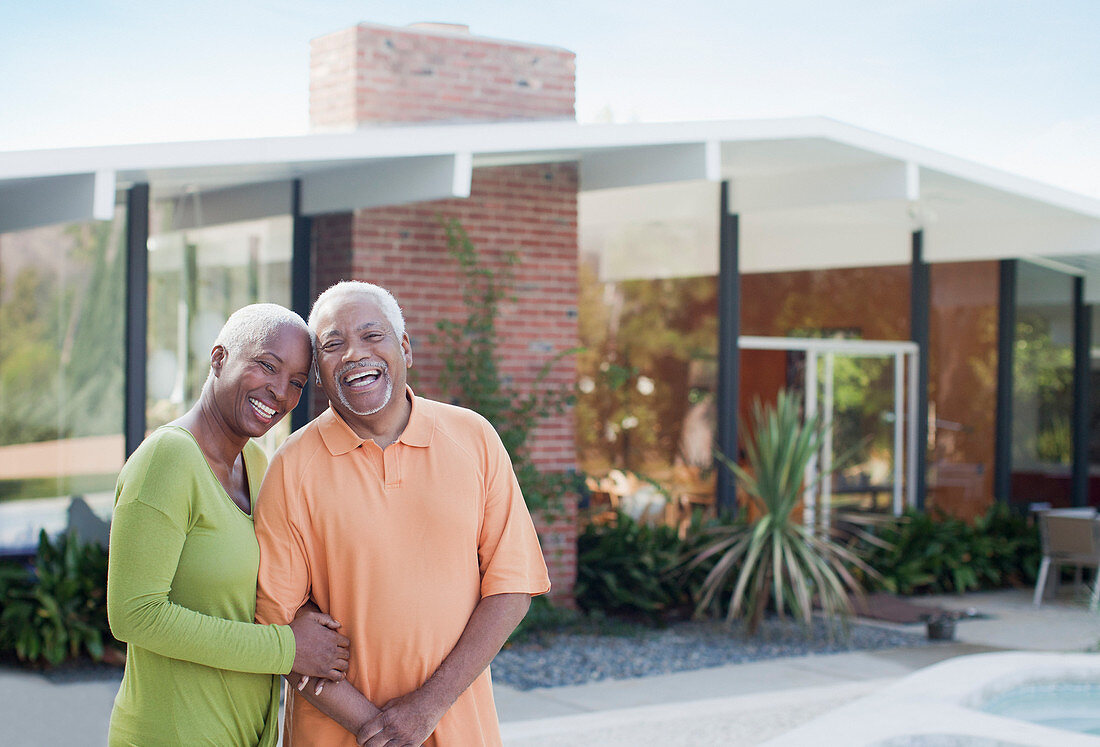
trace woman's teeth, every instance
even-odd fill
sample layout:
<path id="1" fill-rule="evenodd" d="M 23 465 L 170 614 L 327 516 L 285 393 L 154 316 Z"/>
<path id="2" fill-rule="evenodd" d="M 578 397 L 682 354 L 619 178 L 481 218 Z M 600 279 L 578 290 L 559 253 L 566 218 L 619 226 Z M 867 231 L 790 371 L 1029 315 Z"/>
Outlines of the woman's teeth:
<path id="1" fill-rule="evenodd" d="M 254 398 L 249 398 L 249 402 L 257 412 L 265 419 L 270 419 L 276 414 L 276 410 L 268 407 Z"/>

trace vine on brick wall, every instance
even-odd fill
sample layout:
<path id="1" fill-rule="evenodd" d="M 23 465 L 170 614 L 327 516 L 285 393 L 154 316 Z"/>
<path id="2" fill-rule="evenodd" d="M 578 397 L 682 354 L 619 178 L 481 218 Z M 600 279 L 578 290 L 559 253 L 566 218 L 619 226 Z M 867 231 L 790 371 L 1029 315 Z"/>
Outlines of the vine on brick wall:
<path id="1" fill-rule="evenodd" d="M 432 335 L 433 344 L 441 351 L 442 369 L 439 382 L 440 388 L 454 403 L 480 413 L 495 427 L 508 453 L 529 509 L 544 511 L 550 518 L 560 510 L 564 495 L 575 490 L 577 477 L 573 472 L 553 472 L 540 470 L 531 460 L 529 439 L 533 430 L 548 417 L 564 412 L 575 401 L 572 388 L 554 389 L 543 386 L 547 376 L 564 357 L 577 352 L 575 348 L 558 353 L 545 363 L 529 390 L 522 392 L 501 377 L 499 366 L 499 338 L 496 326 L 502 301 L 513 300 L 514 268 L 518 258 L 514 252 L 505 253 L 502 267 L 495 269 L 482 262 L 474 245 L 458 220 L 441 221 L 447 237 L 449 254 L 458 262 L 463 278 L 463 301 L 468 312 L 464 321 L 441 320 L 436 323 L 438 332 Z"/>

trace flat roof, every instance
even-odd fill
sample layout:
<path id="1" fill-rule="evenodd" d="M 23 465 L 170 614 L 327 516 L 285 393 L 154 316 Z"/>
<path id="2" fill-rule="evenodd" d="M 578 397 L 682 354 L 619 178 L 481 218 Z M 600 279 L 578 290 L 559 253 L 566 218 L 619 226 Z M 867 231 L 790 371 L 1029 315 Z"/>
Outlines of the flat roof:
<path id="1" fill-rule="evenodd" d="M 930 261 L 1038 256 L 1083 275 L 1100 272 L 1100 264 L 1090 255 L 1100 255 L 1100 200 L 1082 195 L 826 118 L 812 118 L 586 125 L 565 121 L 370 126 L 347 132 L 319 133 L 288 137 L 180 142 L 0 152 L 0 231 L 90 217 L 107 217 L 119 191 L 137 183 L 148 183 L 154 200 L 178 199 L 181 195 L 227 191 L 240 201 L 256 203 L 262 190 L 300 180 L 307 215 L 422 200 L 468 196 L 472 169 L 486 166 L 578 161 L 582 193 L 684 181 L 731 182 L 730 210 L 747 220 L 748 236 L 768 237 L 784 226 L 783 242 L 795 246 L 821 226 L 888 226 L 905 234 L 922 227 Z M 864 234 L 848 232 L 841 240 L 821 246 L 824 254 L 835 254 Z M 899 261 L 896 247 L 886 252 L 885 264 Z M 796 225 L 810 226 L 804 235 L 788 235 Z"/>

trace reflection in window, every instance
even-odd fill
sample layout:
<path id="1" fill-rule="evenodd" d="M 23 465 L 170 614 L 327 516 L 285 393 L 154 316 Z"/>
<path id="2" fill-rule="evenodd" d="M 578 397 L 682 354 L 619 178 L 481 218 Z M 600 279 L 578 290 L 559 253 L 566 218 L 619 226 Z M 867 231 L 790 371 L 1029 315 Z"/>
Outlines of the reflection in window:
<path id="1" fill-rule="evenodd" d="M 745 274 L 742 278 L 742 334 L 754 336 L 902 341 L 909 339 L 910 270 L 906 265 Z M 892 510 L 894 447 L 894 358 L 835 355 L 832 362 L 833 402 L 833 450 L 840 462 L 832 483 L 832 502 L 835 507 L 882 511 Z M 744 350 L 742 354 L 740 418 L 748 422 L 753 401 L 774 402 L 778 389 L 806 390 L 805 353 L 799 352 Z M 824 407 L 825 360 L 818 359 L 819 402 Z"/>
<path id="2" fill-rule="evenodd" d="M 160 233 L 150 238 L 147 388 L 147 426 L 150 430 L 178 418 L 196 401 L 209 372 L 211 344 L 230 313 L 249 303 L 270 302 L 290 306 L 291 217 L 267 219 Z M 289 417 L 284 420 L 265 437 L 267 447 L 279 442 L 289 433 Z"/>
<path id="3" fill-rule="evenodd" d="M 580 195 L 579 329 L 583 350 L 577 357 L 578 399 L 574 410 L 578 464 L 588 475 L 595 506 L 603 499 L 638 516 L 644 512 L 671 521 L 681 520 L 695 506 L 713 503 L 713 444 L 716 422 L 717 336 L 717 186 L 709 183 L 684 183 L 584 193 Z"/>
<path id="4" fill-rule="evenodd" d="M 1092 305 L 1090 359 L 1090 403 L 1088 458 L 1088 504 L 1095 506 L 1100 505 L 1100 304 Z"/>
<path id="5" fill-rule="evenodd" d="M 1021 261 L 1018 265 L 1012 431 L 1012 501 L 1024 504 L 1035 501 L 1046 501 L 1056 505 L 1068 505 L 1070 500 L 1070 467 L 1072 459 L 1073 349 L 1073 281 L 1070 276 Z"/>
<path id="6" fill-rule="evenodd" d="M 999 264 L 995 262 L 950 262 L 931 265 L 928 474 L 926 508 L 967 519 L 983 515 L 993 502 L 994 451 L 996 420 L 999 285 Z"/>
<path id="7" fill-rule="evenodd" d="M 47 227 L 0 235 L 0 413 L 0 501 L 21 498 L 62 497 L 111 491 L 123 458 L 123 389 L 125 282 L 124 211 L 119 208 L 114 220 Z"/>
<path id="8" fill-rule="evenodd" d="M 577 405 L 578 447 L 588 472 L 616 468 L 653 475 L 666 471 L 674 462 L 702 467 L 710 466 L 715 413 L 717 317 L 716 312 L 716 278 L 702 278 L 593 284 L 590 271 L 584 267 L 582 285 L 583 352 L 578 356 L 579 401 Z"/>
<path id="9" fill-rule="evenodd" d="M 895 358 L 891 356 L 862 356 L 833 354 L 829 363 L 825 356 L 819 356 L 817 374 L 819 411 L 826 406 L 827 379 L 831 373 L 832 409 L 832 450 L 837 460 L 832 486 L 832 505 L 836 508 L 888 512 L 893 511 L 895 392 Z M 799 351 L 792 351 L 788 354 L 788 371 L 785 386 L 806 395 L 806 355 Z M 862 339 L 854 330 L 826 329 L 794 329 L 789 336 L 799 338 L 824 339 Z"/>

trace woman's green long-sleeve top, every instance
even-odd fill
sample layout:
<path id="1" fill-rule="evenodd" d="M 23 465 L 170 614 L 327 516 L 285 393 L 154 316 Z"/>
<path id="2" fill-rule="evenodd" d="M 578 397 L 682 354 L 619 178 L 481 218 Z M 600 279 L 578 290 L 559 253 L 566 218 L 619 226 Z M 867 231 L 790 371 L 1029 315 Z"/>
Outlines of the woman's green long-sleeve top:
<path id="1" fill-rule="evenodd" d="M 150 435 L 127 461 L 119 476 L 110 539 L 107 601 L 110 625 L 115 637 L 128 644 L 124 677 L 111 714 L 110 745 L 153 744 L 275 745 L 278 737 L 279 674 L 289 672 L 295 656 L 294 635 L 288 626 L 253 625 L 259 552 L 251 517 L 236 506 L 213 473 L 192 435 L 182 427 L 164 426 Z M 253 506 L 266 466 L 266 458 L 259 447 L 249 441 L 243 454 Z"/>

